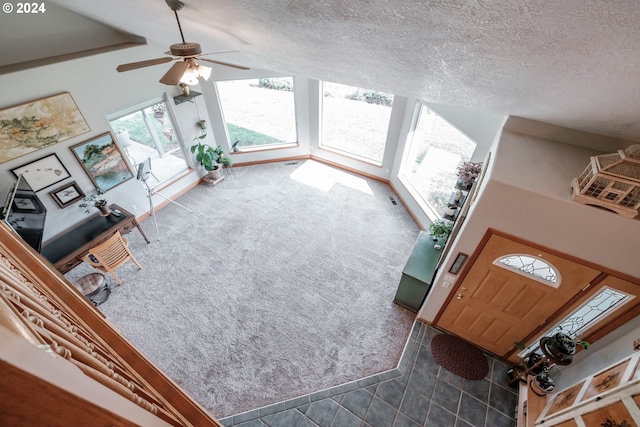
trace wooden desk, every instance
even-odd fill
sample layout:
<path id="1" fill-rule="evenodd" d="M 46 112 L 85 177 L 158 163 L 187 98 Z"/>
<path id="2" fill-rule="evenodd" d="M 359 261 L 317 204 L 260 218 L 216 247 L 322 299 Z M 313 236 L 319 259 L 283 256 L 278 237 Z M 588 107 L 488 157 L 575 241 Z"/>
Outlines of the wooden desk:
<path id="1" fill-rule="evenodd" d="M 103 217 L 97 213 L 71 228 L 56 236 L 44 243 L 40 253 L 56 267 L 60 272 L 64 274 L 83 262 L 82 257 L 88 253 L 90 249 L 105 241 L 119 230 L 121 234 L 128 234 L 135 226 L 147 243 L 150 243 L 143 230 L 134 215 L 116 204 L 109 205 L 112 211 L 118 210 L 122 213 L 118 216 L 113 214 Z"/>

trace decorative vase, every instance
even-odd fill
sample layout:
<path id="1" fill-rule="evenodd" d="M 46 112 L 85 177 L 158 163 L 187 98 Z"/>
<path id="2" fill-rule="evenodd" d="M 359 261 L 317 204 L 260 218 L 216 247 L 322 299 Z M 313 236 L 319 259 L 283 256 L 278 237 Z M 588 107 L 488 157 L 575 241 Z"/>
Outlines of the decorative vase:
<path id="1" fill-rule="evenodd" d="M 454 201 L 457 202 L 458 202 L 462 199 L 462 195 L 463 195 L 461 190 L 459 189 L 457 189 L 455 193 Z"/>
<path id="2" fill-rule="evenodd" d="M 209 172 L 209 176 L 214 179 L 219 179 L 222 175 L 221 169 L 219 166 L 215 166 L 213 170 Z"/>
<path id="3" fill-rule="evenodd" d="M 576 354 L 576 344 L 574 340 L 566 334 L 562 333 L 556 333 L 552 338 L 552 340 L 547 340 L 547 347 L 550 352 L 555 355 L 562 356 L 570 356 Z"/>
<path id="4" fill-rule="evenodd" d="M 573 356 L 576 351 L 576 343 L 569 337 L 562 333 L 558 333 L 551 337 L 543 337 L 540 341 L 540 348 L 549 358 L 557 364 L 564 366 L 572 363 Z"/>
<path id="5" fill-rule="evenodd" d="M 524 358 L 524 362 L 527 368 L 530 369 L 532 374 L 536 375 L 541 373 L 549 367 L 548 362 L 540 362 L 543 360 L 543 356 L 538 353 L 531 353 Z"/>
<path id="6" fill-rule="evenodd" d="M 100 211 L 100 215 L 105 217 L 110 215 L 112 212 L 105 200 L 104 203 L 96 203 L 96 205 L 95 205 Z"/>
<path id="7" fill-rule="evenodd" d="M 473 185 L 473 181 L 466 181 L 462 178 L 459 178 L 456 182 L 456 188 L 462 190 L 466 190 L 466 191 L 470 190 Z"/>
<path id="8" fill-rule="evenodd" d="M 457 207 L 453 207 L 449 206 L 445 208 L 444 213 L 447 216 L 454 217 L 457 211 Z"/>

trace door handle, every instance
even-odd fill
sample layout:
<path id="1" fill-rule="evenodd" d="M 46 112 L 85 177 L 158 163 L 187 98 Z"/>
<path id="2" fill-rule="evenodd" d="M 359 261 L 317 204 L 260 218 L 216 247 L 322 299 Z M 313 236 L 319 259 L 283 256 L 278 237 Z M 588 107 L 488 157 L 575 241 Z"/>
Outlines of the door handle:
<path id="1" fill-rule="evenodd" d="M 467 291 L 467 289 L 468 288 L 464 287 L 459 288 L 462 290 L 460 291 Z"/>
<path id="2" fill-rule="evenodd" d="M 457 299 L 460 300 L 464 297 L 463 296 L 460 292 L 457 296 Z"/>

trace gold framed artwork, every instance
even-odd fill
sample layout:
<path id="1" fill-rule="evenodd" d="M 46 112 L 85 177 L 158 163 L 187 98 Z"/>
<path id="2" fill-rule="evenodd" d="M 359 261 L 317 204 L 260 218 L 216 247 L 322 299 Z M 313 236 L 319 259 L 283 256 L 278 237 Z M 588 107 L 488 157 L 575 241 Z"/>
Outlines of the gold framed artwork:
<path id="1" fill-rule="evenodd" d="M 76 136 L 90 131 L 89 127 L 74 101 L 69 92 L 58 94 L 0 110 L 0 157 L 0 164 Z"/>
<path id="2" fill-rule="evenodd" d="M 114 187 L 134 177 L 133 173 L 123 154 L 112 133 L 108 132 L 70 147 L 71 150 L 78 160 L 96 187 L 105 192 Z"/>
<path id="3" fill-rule="evenodd" d="M 34 192 L 38 192 L 71 176 L 56 154 L 54 153 L 13 169 L 12 171 L 16 177 L 23 176 L 31 187 Z"/>

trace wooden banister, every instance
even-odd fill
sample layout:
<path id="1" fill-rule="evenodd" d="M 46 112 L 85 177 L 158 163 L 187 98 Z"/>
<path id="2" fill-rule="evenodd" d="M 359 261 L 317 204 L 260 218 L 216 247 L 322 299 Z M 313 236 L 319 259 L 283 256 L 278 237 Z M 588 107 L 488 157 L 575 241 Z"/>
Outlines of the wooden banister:
<path id="1" fill-rule="evenodd" d="M 52 401 L 51 390 L 57 389 L 61 399 L 78 399 L 67 406 L 66 413 L 71 408 L 86 408 L 92 412 L 102 412 L 97 402 L 88 403 L 81 396 L 88 393 L 98 395 L 112 392 L 114 401 L 118 402 L 120 413 L 115 419 L 131 417 L 131 425 L 159 425 L 221 427 L 220 423 L 214 418 L 123 337 L 93 305 L 49 263 L 24 242 L 5 223 L 0 223 L 0 333 L 14 338 L 0 340 L 0 359 L 5 370 L 21 380 L 4 384 L 0 399 L 12 400 L 19 395 L 39 394 L 43 386 L 48 390 L 46 397 L 40 396 L 45 401 Z M 86 380 L 78 381 L 78 390 L 73 390 L 73 385 L 52 384 L 51 381 L 65 382 L 46 371 L 40 372 L 41 378 L 29 371 L 27 360 L 38 359 L 40 364 L 68 364 L 74 376 L 84 376 Z M 36 424 L 51 425 L 54 415 L 41 413 L 28 405 L 24 407 L 16 403 L 14 407 L 0 408 L 0 422 L 23 417 L 35 417 Z M 30 353 L 25 361 L 7 356 L 11 351 L 10 344 Z M 126 404 L 127 399 L 150 415 L 141 415 Z M 156 422 L 139 421 L 149 416 L 154 417 Z M 113 407 L 103 409 L 105 413 L 113 413 Z M 17 414 L 10 411 L 22 411 L 26 413 Z M 47 358 L 42 358 L 46 350 Z"/>

